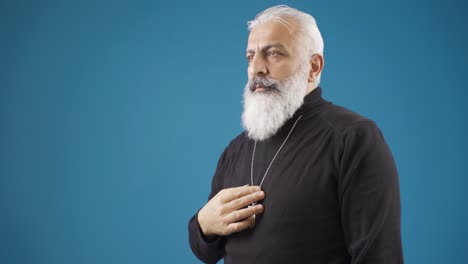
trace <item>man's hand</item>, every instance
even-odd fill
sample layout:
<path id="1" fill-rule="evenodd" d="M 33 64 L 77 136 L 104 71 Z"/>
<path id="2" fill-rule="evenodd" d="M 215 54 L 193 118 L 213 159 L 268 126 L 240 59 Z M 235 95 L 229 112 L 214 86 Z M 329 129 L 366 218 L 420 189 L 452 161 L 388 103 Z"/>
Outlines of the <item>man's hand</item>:
<path id="1" fill-rule="evenodd" d="M 265 194 L 261 190 L 259 186 L 244 186 L 232 188 L 224 189 L 217 193 L 198 213 L 198 221 L 202 231 L 205 236 L 211 236 L 215 235 L 226 236 L 247 229 L 255 224 L 255 220 L 254 215 L 258 214 L 263 212 L 263 206 L 259 204 L 251 207 L 243 208 L 264 198 Z"/>

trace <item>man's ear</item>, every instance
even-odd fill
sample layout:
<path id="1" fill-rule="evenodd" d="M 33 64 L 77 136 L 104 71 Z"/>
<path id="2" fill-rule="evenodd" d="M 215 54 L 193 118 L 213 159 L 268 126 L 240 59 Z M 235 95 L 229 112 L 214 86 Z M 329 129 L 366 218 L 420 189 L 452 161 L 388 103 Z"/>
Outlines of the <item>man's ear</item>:
<path id="1" fill-rule="evenodd" d="M 311 67 L 309 73 L 308 78 L 308 82 L 310 83 L 314 82 L 314 81 L 318 75 L 322 72 L 324 65 L 324 59 L 322 54 L 316 53 L 311 57 L 310 62 Z"/>

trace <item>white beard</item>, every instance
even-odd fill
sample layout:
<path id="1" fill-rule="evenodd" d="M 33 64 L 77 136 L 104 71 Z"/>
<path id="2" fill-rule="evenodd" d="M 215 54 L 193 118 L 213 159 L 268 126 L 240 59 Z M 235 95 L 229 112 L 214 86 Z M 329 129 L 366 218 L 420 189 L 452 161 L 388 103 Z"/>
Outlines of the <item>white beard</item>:
<path id="1" fill-rule="evenodd" d="M 291 118 L 294 114 L 301 106 L 308 87 L 307 76 L 307 68 L 303 66 L 301 70 L 285 80 L 280 82 L 270 79 L 270 81 L 278 83 L 278 90 L 259 92 L 251 91 L 252 80 L 249 80 L 245 87 L 244 94 L 244 110 L 242 116 L 242 122 L 243 126 L 247 132 L 248 137 L 254 140 L 262 141 L 274 135 L 284 124 L 287 120 Z"/>

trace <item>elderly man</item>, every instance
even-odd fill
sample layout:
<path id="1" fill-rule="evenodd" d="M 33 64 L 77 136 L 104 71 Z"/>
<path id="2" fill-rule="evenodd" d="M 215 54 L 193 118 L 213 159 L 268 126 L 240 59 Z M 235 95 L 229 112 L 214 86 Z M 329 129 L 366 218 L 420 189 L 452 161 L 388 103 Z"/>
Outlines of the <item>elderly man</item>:
<path id="1" fill-rule="evenodd" d="M 245 131 L 232 140 L 220 157 L 212 182 L 212 188 L 209 200 L 189 221 L 189 239 L 192 250 L 199 259 L 207 263 L 215 263 L 222 258 L 228 263 L 403 263 L 400 224 L 400 200 L 397 170 L 391 153 L 380 130 L 374 122 L 349 110 L 322 99 L 322 89 L 318 85 L 324 64 L 323 53 L 323 41 L 313 16 L 286 6 L 276 6 L 265 10 L 248 23 L 250 32 L 246 53 L 249 79 L 244 92 L 244 108 L 242 120 Z"/>

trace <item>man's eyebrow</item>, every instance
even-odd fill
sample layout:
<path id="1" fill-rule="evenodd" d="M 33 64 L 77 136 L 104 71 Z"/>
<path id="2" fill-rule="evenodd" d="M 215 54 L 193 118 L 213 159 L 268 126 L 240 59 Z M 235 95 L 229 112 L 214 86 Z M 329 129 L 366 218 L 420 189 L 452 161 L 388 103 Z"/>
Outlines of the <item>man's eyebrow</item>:
<path id="1" fill-rule="evenodd" d="M 263 47 L 261 49 L 262 52 L 265 52 L 271 48 L 279 48 L 285 50 L 287 49 L 280 43 L 276 43 L 274 44 L 270 44 Z M 254 53 L 256 52 L 252 49 L 248 49 L 247 48 L 246 53 Z"/>

